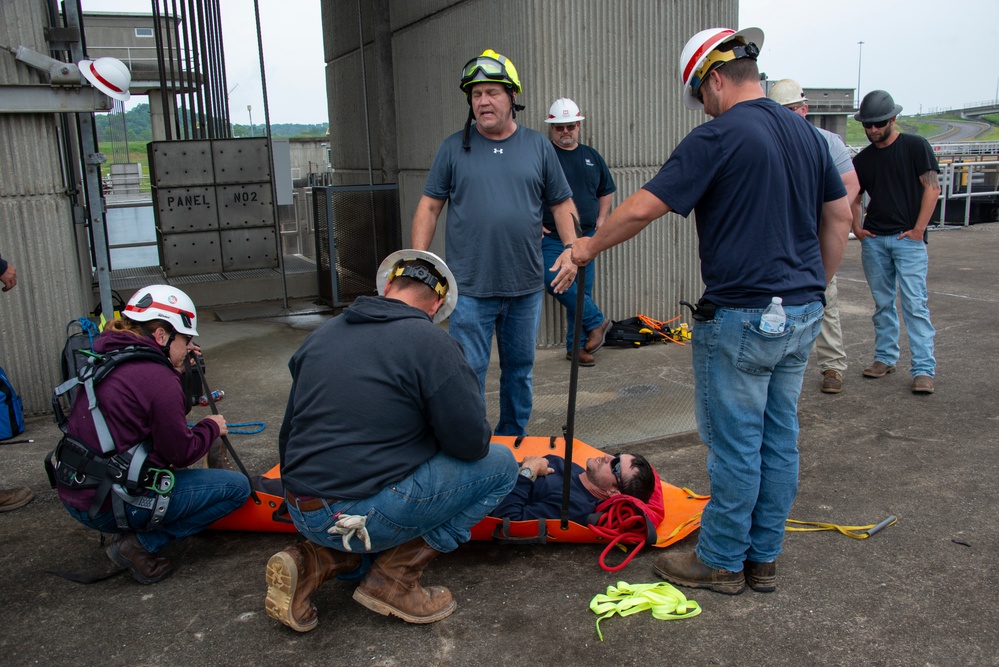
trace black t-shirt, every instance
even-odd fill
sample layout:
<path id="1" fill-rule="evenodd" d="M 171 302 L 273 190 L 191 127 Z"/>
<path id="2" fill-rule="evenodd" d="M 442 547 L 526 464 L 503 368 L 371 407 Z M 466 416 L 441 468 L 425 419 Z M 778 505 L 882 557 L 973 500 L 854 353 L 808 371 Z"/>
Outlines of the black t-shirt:
<path id="1" fill-rule="evenodd" d="M 928 171 L 939 171 L 937 161 L 927 140 L 916 135 L 901 133 L 892 144 L 882 149 L 870 144 L 853 159 L 862 192 L 866 192 L 871 196 L 862 228 L 877 235 L 898 234 L 914 228 L 918 217 L 924 189 L 919 177 Z"/>

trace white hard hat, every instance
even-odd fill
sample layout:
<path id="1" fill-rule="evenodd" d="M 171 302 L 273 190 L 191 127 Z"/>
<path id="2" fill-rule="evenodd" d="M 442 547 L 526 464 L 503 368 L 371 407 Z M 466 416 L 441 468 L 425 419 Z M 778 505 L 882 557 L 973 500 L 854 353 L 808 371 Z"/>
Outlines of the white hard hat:
<path id="1" fill-rule="evenodd" d="M 805 95 L 801 86 L 798 82 L 792 79 L 783 79 L 774 83 L 771 88 L 768 97 L 783 106 L 805 103 L 809 100 Z"/>
<path id="2" fill-rule="evenodd" d="M 170 285 L 158 284 L 145 287 L 137 291 L 128 302 L 122 314 L 131 321 L 142 322 L 154 320 L 163 320 L 170 323 L 178 333 L 194 336 L 198 335 L 196 328 L 197 316 L 195 305 L 188 295 L 179 289 Z"/>
<path id="3" fill-rule="evenodd" d="M 120 101 L 127 101 L 130 97 L 129 89 L 131 81 L 131 75 L 129 70 L 120 60 L 110 57 L 102 57 L 95 60 L 83 60 L 79 62 L 79 67 L 83 75 L 92 85 L 111 97 Z"/>
<path id="4" fill-rule="evenodd" d="M 458 289 L 454 276 L 443 260 L 435 254 L 427 251 L 406 249 L 391 253 L 381 262 L 376 275 L 376 284 L 379 295 L 384 296 L 387 285 L 396 277 L 403 276 L 421 281 L 436 291 L 438 295 L 444 298 L 444 302 L 433 317 L 433 323 L 439 323 L 446 319 L 455 308 L 458 297 Z M 414 260 L 423 260 L 431 264 L 438 275 L 434 275 L 423 267 L 412 267 L 396 269 L 401 262 Z"/>
<path id="5" fill-rule="evenodd" d="M 703 106 L 694 93 L 710 70 L 701 71 L 709 55 L 715 53 L 721 45 L 737 39 L 747 45 L 754 44 L 756 53 L 762 48 L 764 37 L 762 30 L 754 27 L 737 31 L 725 28 L 713 28 L 700 31 L 689 39 L 682 51 L 680 59 L 680 79 L 684 89 L 682 98 L 685 106 L 692 110 L 702 110 Z M 715 65 L 720 61 L 728 61 L 741 57 L 756 57 L 750 53 L 718 59 L 708 67 Z"/>
<path id="6" fill-rule="evenodd" d="M 586 119 L 581 114 L 579 109 L 575 102 L 568 98 L 559 98 L 551 105 L 548 116 L 545 122 L 549 124 L 565 124 L 574 123 Z"/>

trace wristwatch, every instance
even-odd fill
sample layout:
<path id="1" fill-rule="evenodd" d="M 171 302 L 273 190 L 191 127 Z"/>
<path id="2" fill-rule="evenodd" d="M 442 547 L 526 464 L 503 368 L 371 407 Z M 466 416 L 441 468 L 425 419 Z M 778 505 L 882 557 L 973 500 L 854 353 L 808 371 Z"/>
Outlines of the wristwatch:
<path id="1" fill-rule="evenodd" d="M 528 479 L 532 482 L 536 481 L 537 476 L 530 467 L 522 467 L 519 472 L 519 475 Z"/>

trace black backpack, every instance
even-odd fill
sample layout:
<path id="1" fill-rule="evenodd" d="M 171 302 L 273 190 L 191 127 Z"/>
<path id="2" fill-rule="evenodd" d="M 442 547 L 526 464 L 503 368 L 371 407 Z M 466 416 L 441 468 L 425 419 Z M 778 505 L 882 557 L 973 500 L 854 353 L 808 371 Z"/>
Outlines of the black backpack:
<path id="1" fill-rule="evenodd" d="M 662 337 L 645 324 L 637 316 L 613 322 L 605 340 L 605 345 L 619 347 L 636 347 L 656 342 Z"/>

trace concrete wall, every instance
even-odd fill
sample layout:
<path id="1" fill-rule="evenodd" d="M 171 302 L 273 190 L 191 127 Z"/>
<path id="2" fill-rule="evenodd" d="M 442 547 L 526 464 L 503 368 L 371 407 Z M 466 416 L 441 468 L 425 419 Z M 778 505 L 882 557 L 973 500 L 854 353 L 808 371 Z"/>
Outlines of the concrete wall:
<path id="1" fill-rule="evenodd" d="M 27 415 L 49 411 L 52 388 L 60 382 L 59 363 L 67 322 L 91 311 L 90 283 L 83 276 L 89 273 L 89 256 L 82 257 L 87 269 L 83 270 L 77 248 L 88 248 L 83 227 L 75 226 L 61 159 L 63 129 L 54 114 L 0 114 L 0 213 L 0 254 L 17 269 L 18 285 L 11 292 L 0 294 L 0 363 L 23 398 Z M 6 0 L 0 4 L 0 44 L 16 46 L 22 44 L 42 53 L 48 52 L 42 29 L 49 23 L 46 0 Z M 0 56 L 0 85 L 41 84 L 40 74 L 5 53 Z"/>
<path id="2" fill-rule="evenodd" d="M 386 10 L 390 29 L 398 169 L 404 242 L 408 242 L 412 215 L 420 197 L 430 163 L 443 137 L 462 128 L 469 107 L 457 85 L 463 63 L 490 47 L 514 61 L 525 91 L 520 100 L 528 108 L 517 117 L 520 123 L 542 131 L 548 107 L 555 98 L 567 95 L 579 103 L 585 117 L 580 140 L 597 148 L 607 160 L 618 186 L 615 206 L 654 175 L 681 137 L 708 117 L 682 108 L 677 61 L 687 39 L 702 28 L 737 25 L 738 0 L 638 0 L 610 2 L 602 0 L 508 0 L 500 4 L 483 0 L 362 0 L 359 18 L 356 4 L 323 0 L 323 15 L 330 111 L 332 160 L 339 183 L 380 183 L 383 150 L 380 134 L 371 131 L 381 104 L 376 92 L 380 72 L 373 33 Z M 664 320 L 679 314 L 678 299 L 696 300 L 701 292 L 694 225 L 673 215 L 651 225 L 637 238 L 604 254 L 598 261 L 595 297 L 610 318 L 619 319 L 641 313 Z M 562 340 L 565 324 L 562 309 L 547 296 L 539 345 L 556 345 Z M 432 249 L 442 254 L 446 211 L 442 216 Z"/>

